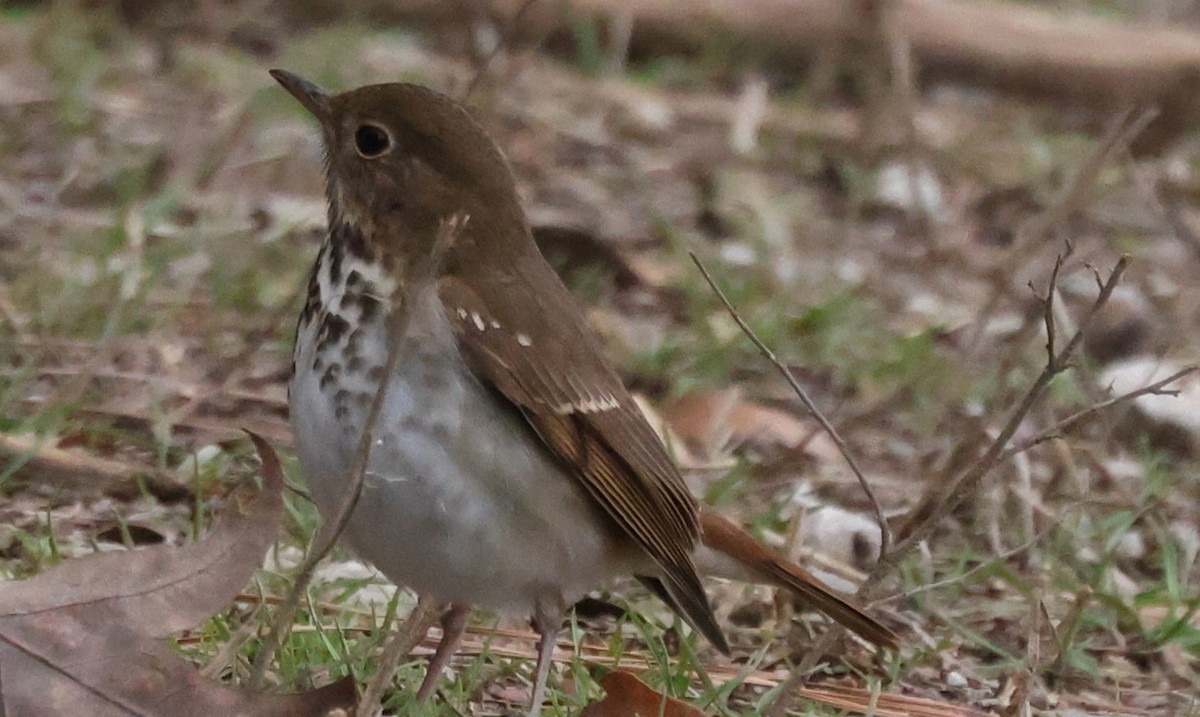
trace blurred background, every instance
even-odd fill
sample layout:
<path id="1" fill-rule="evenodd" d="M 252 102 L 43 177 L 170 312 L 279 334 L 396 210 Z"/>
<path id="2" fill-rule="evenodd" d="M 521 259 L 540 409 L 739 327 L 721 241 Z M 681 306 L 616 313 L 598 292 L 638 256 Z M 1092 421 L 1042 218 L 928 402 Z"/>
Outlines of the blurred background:
<path id="1" fill-rule="evenodd" d="M 622 372 L 670 441 L 697 495 L 848 591 L 877 571 L 876 611 L 905 638 L 905 653 L 882 665 L 857 650 L 829 667 L 834 676 L 995 713 L 1195 714 L 1200 683 L 1200 477 L 1200 384 L 1186 371 L 1200 348 L 1200 3 L 1182 0 L 1070 0 L 1028 3 L 955 0 L 463 0 L 0 2 L 0 572 L 24 578 L 67 556 L 131 545 L 184 542 L 233 481 L 256 471 L 242 428 L 268 436 L 292 463 L 285 402 L 292 334 L 325 221 L 317 128 L 266 71 L 280 66 L 336 91 L 387 80 L 422 83 L 467 103 L 509 156 L 541 245 L 578 297 Z M 303 619 L 351 631 L 337 650 L 303 632 L 276 678 L 282 688 L 304 688 L 362 668 L 378 638 L 361 629 L 394 594 L 341 552 L 313 587 L 327 606 Z M 763 692 L 801 658 L 823 623 L 747 585 L 712 586 L 737 653 L 765 682 L 739 686 L 729 709 L 757 715 Z M 753 330 L 788 365 L 855 454 L 897 536 L 930 516 L 927 538 L 877 569 L 881 540 L 870 502 L 833 443 L 730 317 L 687 255 L 699 256 Z M 201 665 L 220 655 L 222 679 L 238 683 L 247 659 L 219 647 L 242 627 L 270 618 L 248 596 L 180 644 Z M 508 659 L 482 649 L 455 681 L 458 710 L 486 713 L 515 699 Z M 1047 366 L 1047 316 L 1059 351 L 1085 326 L 1081 347 L 1027 413 L 997 464 L 971 475 Z M 277 596 L 317 520 L 310 505 L 289 494 L 290 522 L 257 594 Z M 604 644 L 624 619 L 593 608 L 573 639 Z M 596 596 L 661 617 L 661 609 L 625 586 Z M 1124 254 L 1130 266 L 1095 317 L 1098 289 Z M 472 633 L 467 645 L 500 644 L 533 654 L 530 642 Z M 563 704 L 583 705 L 600 691 L 581 676 Z M 1180 372 L 1186 375 L 1144 396 L 1126 395 Z M 1053 305 L 1044 300 L 1061 256 Z"/>

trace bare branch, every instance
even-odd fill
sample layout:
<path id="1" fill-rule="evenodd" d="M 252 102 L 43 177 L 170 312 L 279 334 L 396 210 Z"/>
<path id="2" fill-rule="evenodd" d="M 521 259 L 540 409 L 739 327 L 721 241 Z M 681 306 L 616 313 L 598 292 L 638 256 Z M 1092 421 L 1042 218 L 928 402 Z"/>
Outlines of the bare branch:
<path id="1" fill-rule="evenodd" d="M 1080 322 L 1068 343 L 1059 352 L 1048 357 L 1046 366 L 1012 412 L 999 434 L 989 445 L 987 451 L 964 472 L 948 482 L 944 489 L 938 492 L 935 506 L 923 500 L 909 512 L 910 520 L 919 520 L 916 525 L 905 524 L 900 530 L 904 537 L 887 554 L 882 554 L 874 569 L 858 590 L 858 597 L 868 604 L 878 598 L 883 577 L 894 571 L 902 558 L 927 538 L 939 521 L 954 510 L 973 492 L 984 477 L 999 464 L 1005 448 L 1032 408 L 1042 396 L 1052 380 L 1070 366 L 1070 362 L 1094 316 L 1106 304 L 1128 265 L 1129 256 L 1122 256 L 1103 285 L 1095 301 Z M 840 625 L 833 625 L 812 650 L 808 652 L 784 685 L 778 697 L 766 713 L 771 717 L 784 717 L 793 697 L 806 683 L 809 675 L 822 655 L 846 632 Z M 1051 285 L 1047 290 L 1047 297 L 1052 295 L 1057 286 Z M 1057 269 L 1051 276 L 1057 282 Z"/>
<path id="2" fill-rule="evenodd" d="M 1129 256 L 1122 256 L 1105 282 L 1095 301 L 1080 322 L 1067 344 L 1057 353 L 1048 358 L 1046 366 L 1025 394 L 985 453 L 963 473 L 951 481 L 940 494 L 935 508 L 924 513 L 925 506 L 918 505 L 910 515 L 924 515 L 916 525 L 906 524 L 901 530 L 905 535 L 891 555 L 881 556 L 873 575 L 896 568 L 901 556 L 927 537 L 939 520 L 953 511 L 977 486 L 984 476 L 998 464 L 1003 451 L 1025 418 L 1055 377 L 1067 369 L 1093 318 L 1107 302 L 1128 265 Z M 1047 297 L 1056 291 L 1053 285 L 1047 289 Z M 865 586 L 873 582 L 869 579 Z"/>
<path id="3" fill-rule="evenodd" d="M 1107 127 L 1097 147 L 1073 175 L 1059 198 L 1043 212 L 1020 227 L 1014 249 L 1018 250 L 1028 246 L 1038 239 L 1045 236 L 1053 229 L 1079 210 L 1095 186 L 1098 175 L 1116 153 L 1126 147 L 1158 114 L 1156 109 L 1146 109 L 1136 112 L 1133 107 L 1128 107 L 1118 114 Z"/>
<path id="4" fill-rule="evenodd" d="M 373 399 L 353 462 L 345 477 L 346 490 L 341 504 L 332 516 L 327 516 L 296 576 L 292 587 L 276 612 L 272 631 L 264 638 L 262 646 L 254 661 L 251 685 L 255 689 L 263 687 L 267 667 L 291 630 L 300 601 L 311 581 L 317 565 L 329 552 L 345 528 L 358 502 L 369 463 L 374 431 L 391 383 L 385 379 Z M 414 269 L 413 275 L 398 288 L 392 299 L 392 311 L 388 319 L 388 330 L 392 338 L 384 373 L 385 378 L 394 375 L 399 358 L 400 337 L 405 333 L 411 318 L 412 297 L 425 290 L 435 281 L 442 261 L 468 219 L 466 214 L 456 214 L 440 222 L 431 253 Z"/>
<path id="5" fill-rule="evenodd" d="M 707 282 L 738 326 L 764 356 L 776 367 L 807 409 L 831 438 L 856 477 L 869 501 L 880 530 L 881 540 L 881 555 L 887 554 L 890 544 L 890 533 L 880 504 L 872 488 L 856 462 L 848 446 L 833 426 L 823 415 L 808 396 L 788 367 L 779 360 L 774 353 L 750 328 L 717 284 L 710 273 L 695 253 L 690 251 L 690 256 Z"/>
<path id="6" fill-rule="evenodd" d="M 416 606 L 388 641 L 380 657 L 375 672 L 365 686 L 357 706 L 356 717 L 373 717 L 381 712 L 381 703 L 384 691 L 391 683 L 400 660 L 409 654 L 421 641 L 438 617 L 440 604 L 427 596 L 420 596 Z"/>
<path id="7" fill-rule="evenodd" d="M 1056 258 L 1045 297 L 1041 299 L 1043 306 L 1043 320 L 1046 333 L 1047 343 L 1046 347 L 1047 351 L 1048 362 L 1054 362 L 1056 348 L 1055 343 L 1056 332 L 1053 306 L 1054 298 L 1057 292 L 1058 279 L 1062 267 L 1066 259 L 1073 252 L 1073 245 L 1068 242 L 1065 251 L 1059 254 Z"/>
<path id="8" fill-rule="evenodd" d="M 1070 367 L 1071 361 L 1094 317 L 1106 304 L 1128 265 L 1129 256 L 1122 256 L 1107 279 L 1100 282 L 1099 294 L 1065 346 L 1055 352 L 1052 299 L 1063 258 L 1056 262 L 1045 301 L 1045 319 L 1048 329 L 1047 365 L 1017 404 L 995 439 L 991 441 L 984 454 L 962 473 L 947 481 L 942 489 L 918 503 L 910 512 L 899 533 L 904 536 L 888 553 L 883 553 L 869 576 L 860 586 L 857 595 L 863 602 L 870 603 L 879 596 L 883 578 L 897 569 L 901 560 L 925 540 L 942 518 L 949 514 L 976 490 L 982 479 L 1000 463 L 1008 443 L 1055 377 Z M 1132 118 L 1133 110 L 1126 110 L 1113 121 L 1097 149 L 1074 176 L 1059 200 L 1040 215 L 1022 227 L 1015 250 L 1028 246 L 1032 241 L 1047 234 L 1077 209 L 1095 184 L 1097 175 L 1114 152 L 1126 146 L 1156 114 L 1154 110 L 1142 111 Z M 770 717 L 784 717 L 795 696 L 804 686 L 819 657 L 843 635 L 845 629 L 835 624 L 804 658 L 781 688 L 778 696 L 767 712 Z"/>
<path id="9" fill-rule="evenodd" d="M 472 95 L 479 85 L 486 73 L 488 68 L 499 53 L 510 45 L 516 29 L 521 26 L 524 16 L 536 0 L 522 0 L 521 4 L 512 15 L 501 38 L 490 50 L 487 56 L 478 61 L 478 66 L 467 87 L 461 95 L 464 100 Z"/>
<path id="10" fill-rule="evenodd" d="M 1001 453 L 998 461 L 1003 462 L 1048 440 L 1058 437 L 1064 431 L 1080 421 L 1119 404 L 1124 403 L 1145 395 L 1178 395 L 1178 390 L 1166 390 L 1166 386 L 1176 382 L 1200 369 L 1200 365 L 1191 364 L 1158 381 L 1090 406 L 1055 422 L 1032 436 L 1015 443 Z"/>

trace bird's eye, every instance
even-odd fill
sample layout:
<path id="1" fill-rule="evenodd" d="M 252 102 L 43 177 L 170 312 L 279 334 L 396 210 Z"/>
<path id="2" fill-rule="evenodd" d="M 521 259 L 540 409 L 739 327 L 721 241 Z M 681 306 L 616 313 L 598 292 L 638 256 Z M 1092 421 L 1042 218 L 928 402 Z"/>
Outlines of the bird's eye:
<path id="1" fill-rule="evenodd" d="M 357 152 L 363 157 L 369 159 L 380 157 L 389 151 L 392 145 L 391 139 L 386 130 L 376 124 L 362 124 L 355 132 L 354 139 Z"/>

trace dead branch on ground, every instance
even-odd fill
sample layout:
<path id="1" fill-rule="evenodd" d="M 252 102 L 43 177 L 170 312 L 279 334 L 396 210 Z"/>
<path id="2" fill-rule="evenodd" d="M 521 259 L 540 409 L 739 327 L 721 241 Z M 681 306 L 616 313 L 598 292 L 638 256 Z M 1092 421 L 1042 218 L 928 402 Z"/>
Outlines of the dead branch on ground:
<path id="1" fill-rule="evenodd" d="M 991 88 L 1026 98 L 1087 108 L 1104 117 L 1115 106 L 1156 106 L 1163 112 L 1151 131 L 1140 138 L 1138 150 L 1157 151 L 1189 129 L 1200 114 L 1200 34 L 1168 27 L 1140 26 L 1009 2 L 966 0 L 896 0 L 885 5 L 886 23 L 906 40 L 921 82 L 943 80 Z M 613 16 L 632 18 L 632 51 L 645 55 L 696 51 L 732 37 L 736 47 L 754 48 L 754 56 L 786 70 L 858 51 L 878 27 L 878 15 L 867 0 L 715 0 L 577 0 L 568 7 L 552 2 L 535 3 L 522 13 L 522 33 L 531 36 L 567 36 L 585 17 L 599 23 Z M 357 0 L 355 9 L 381 21 L 451 28 L 462 26 L 463 12 L 459 4 L 428 0 Z M 524 0 L 483 0 L 478 6 L 500 26 L 520 10 Z M 306 23 L 305 15 L 325 17 L 344 8 L 322 1 L 288 13 L 295 22 Z"/>

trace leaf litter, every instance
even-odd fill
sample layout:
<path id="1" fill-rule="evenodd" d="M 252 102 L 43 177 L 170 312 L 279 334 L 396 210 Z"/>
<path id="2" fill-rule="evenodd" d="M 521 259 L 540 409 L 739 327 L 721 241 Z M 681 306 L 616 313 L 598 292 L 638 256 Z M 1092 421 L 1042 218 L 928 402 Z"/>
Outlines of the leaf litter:
<path id="1" fill-rule="evenodd" d="M 246 692 L 206 678 L 171 648 L 165 637 L 192 627 L 228 605 L 249 580 L 276 539 L 282 516 L 283 472 L 271 446 L 260 437 L 251 436 L 263 462 L 264 486 L 232 494 L 205 539 L 182 547 L 152 547 L 129 552 L 100 553 L 68 561 L 27 580 L 7 582 L 0 591 L 0 704 L 7 715 L 58 715 L 77 712 L 95 715 L 327 715 L 332 709 L 352 707 L 356 694 L 350 678 L 299 696 Z"/>
<path id="2" fill-rule="evenodd" d="M 1029 381 L 1042 327 L 1029 281 L 1043 279 L 1061 245 L 1023 241 L 1017 229 L 1058 203 L 1059 176 L 1071 173 L 1090 144 L 1045 120 L 1048 112 L 946 89 L 920 97 L 913 122 L 925 132 L 917 159 L 889 158 L 889 173 L 856 160 L 859 111 L 790 97 L 754 77 L 692 79 L 677 86 L 625 76 L 583 79 L 577 69 L 531 55 L 511 58 L 478 103 L 513 162 L 535 221 L 545 225 L 592 308 L 591 315 L 647 401 L 665 407 L 686 394 L 718 396 L 733 385 L 750 415 L 735 421 L 723 400 L 693 410 L 675 434 L 699 428 L 692 484 L 765 538 L 818 564 L 856 585 L 874 558 L 860 546 L 868 507 L 830 444 L 751 353 L 673 246 L 707 249 L 719 279 L 742 285 L 737 303 L 789 364 L 804 364 L 803 381 L 853 445 L 890 516 L 897 516 L 991 440 L 1013 393 Z M 100 87 L 58 85 L 44 38 L 15 21 L 6 27 L 0 78 L 12 157 L 0 179 L 0 311 L 6 339 L 0 369 L 15 388 L 1 412 L 39 428 L 4 435 L 26 441 L 10 453 L 41 477 L 58 467 L 84 479 L 52 492 L 45 483 L 5 497 L 31 535 L 48 503 L 60 505 L 48 531 L 84 551 L 112 521 L 72 495 L 91 484 L 87 475 L 110 476 L 130 492 L 148 475 L 170 480 L 190 497 L 191 457 L 211 446 L 230 451 L 242 424 L 286 445 L 284 398 L 289 338 L 288 299 L 303 280 L 321 218 L 318 155 L 312 128 L 272 107 L 258 61 L 185 36 L 173 45 L 177 70 L 157 67 L 144 35 L 87 60 L 97 68 L 115 58 Z M 1196 587 L 1194 480 L 1195 428 L 1165 395 L 1085 418 L 1032 445 L 980 491 L 980 499 L 947 516 L 919 560 L 882 610 L 912 632 L 914 645 L 895 688 L 1008 711 L 1015 706 L 1158 709 L 1197 680 L 1187 607 Z M 1036 437 L 1085 404 L 1109 396 L 1110 365 L 1118 357 L 1150 368 L 1193 361 L 1200 294 L 1191 290 L 1197 260 L 1180 225 L 1196 224 L 1194 148 L 1184 144 L 1161 165 L 1112 162 L 1059 228 L 1078 246 L 1056 309 L 1069 322 L 1088 308 L 1089 266 L 1106 267 L 1132 246 L 1137 260 L 1123 287 L 1134 294 L 1119 318 L 1088 337 L 1088 362 L 1053 386 L 1057 403 L 1033 415 L 1024 436 Z M 452 93 L 470 82 L 473 67 L 429 34 L 332 30 L 295 33 L 286 52 L 338 87 L 398 77 L 414 78 Z M 777 682 L 815 630 L 783 609 L 776 627 L 793 635 L 764 646 L 757 628 L 733 628 Z M 105 334 L 89 321 L 66 321 L 77 293 L 95 307 L 138 306 Z M 721 608 L 772 603 L 758 590 L 721 585 L 713 593 Z M 528 633 L 519 630 L 481 645 L 528 658 Z M 1162 645 L 1162 662 L 1145 654 L 1144 641 L 1170 628 L 1182 637 Z M 821 522 L 831 507 L 844 511 L 832 529 Z M 731 461 L 743 475 L 737 482 L 721 480 Z M 907 169 L 915 168 L 919 187 L 904 187 Z M 353 625 L 376 624 L 352 607 Z M 632 650 L 643 638 L 623 626 Z M 1080 597 L 1081 581 L 1102 597 Z M 841 664 L 871 669 L 853 655 Z"/>

